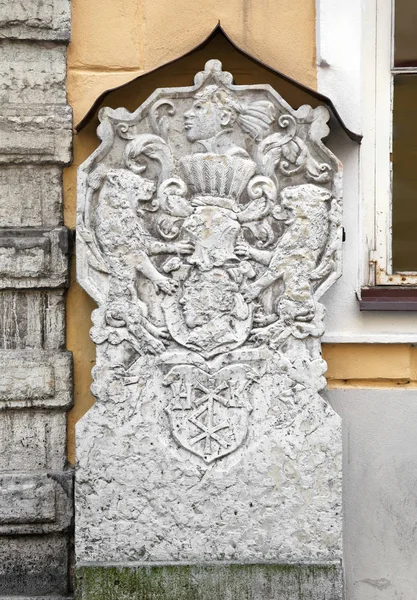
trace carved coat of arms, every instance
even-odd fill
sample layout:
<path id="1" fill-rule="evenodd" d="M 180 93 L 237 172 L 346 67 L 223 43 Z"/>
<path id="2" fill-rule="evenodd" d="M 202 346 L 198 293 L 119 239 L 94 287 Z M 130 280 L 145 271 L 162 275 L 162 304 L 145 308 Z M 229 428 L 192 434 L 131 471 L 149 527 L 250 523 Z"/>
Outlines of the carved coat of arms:
<path id="1" fill-rule="evenodd" d="M 208 464 L 236 450 L 245 441 L 253 408 L 251 390 L 258 382 L 266 354 L 278 356 L 291 394 L 299 386 L 323 387 L 323 362 L 309 341 L 322 335 L 323 308 L 316 301 L 340 274 L 341 222 L 340 191 L 340 164 L 320 140 L 327 134 L 327 109 L 304 106 L 295 111 L 268 85 L 236 86 L 219 61 L 211 60 L 197 76 L 193 87 L 159 89 L 133 114 L 124 109 L 101 109 L 98 134 L 103 143 L 80 168 L 78 224 L 78 279 L 100 306 L 94 314 L 93 340 L 117 350 L 101 374 L 110 372 L 127 386 L 136 356 L 153 355 L 166 391 L 166 422 L 176 443 Z"/>

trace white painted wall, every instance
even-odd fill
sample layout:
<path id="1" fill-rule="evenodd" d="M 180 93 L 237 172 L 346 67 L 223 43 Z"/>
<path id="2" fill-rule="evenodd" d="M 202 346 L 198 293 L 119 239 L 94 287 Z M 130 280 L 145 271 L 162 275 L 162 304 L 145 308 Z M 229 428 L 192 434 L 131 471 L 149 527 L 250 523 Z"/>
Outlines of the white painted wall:
<path id="1" fill-rule="evenodd" d="M 401 312 L 360 312 L 356 295 L 362 286 L 369 284 L 369 250 L 375 248 L 375 211 L 376 194 L 375 165 L 375 130 L 377 126 L 375 110 L 375 86 L 376 72 L 375 53 L 376 41 L 375 22 L 376 0 L 317 0 L 317 41 L 318 91 L 331 98 L 347 127 L 364 136 L 360 147 L 352 142 L 342 132 L 335 132 L 329 139 L 329 146 L 344 164 L 344 224 L 347 238 L 344 247 L 344 269 L 342 277 L 323 298 L 327 310 L 325 342 L 412 343 L 417 343 L 417 314 Z M 382 0 L 388 4 L 390 0 Z"/>
<path id="2" fill-rule="evenodd" d="M 344 555 L 346 600 L 417 600 L 417 390 L 349 389 L 351 390 L 327 390 L 327 398 L 342 417 L 343 429 L 343 500 L 344 522 Z"/>
<path id="3" fill-rule="evenodd" d="M 362 32 L 361 13 L 363 0 L 317 0 L 316 18 L 317 44 L 318 91 L 331 98 L 347 127 L 356 132 L 361 132 L 361 116 L 360 112 L 361 98 L 361 54 L 362 50 L 361 39 Z"/>
<path id="4" fill-rule="evenodd" d="M 417 600 L 417 390 L 391 389 L 351 389 L 347 390 L 327 390 L 327 397 L 342 417 L 343 427 L 343 477 L 344 553 L 346 600 Z M 381 126 L 386 130 L 386 123 L 381 121 L 381 113 L 376 111 L 376 41 L 375 20 L 377 3 L 386 9 L 391 0 L 317 0 L 318 36 L 318 90 L 331 98 L 347 126 L 364 135 L 360 150 L 339 131 L 328 140 L 332 150 L 344 163 L 344 223 L 347 237 L 344 247 L 344 270 L 342 278 L 325 294 L 324 301 L 327 308 L 327 326 L 325 342 L 417 342 L 417 313 L 391 312 L 360 313 L 355 294 L 369 279 L 368 250 L 376 247 L 375 228 L 377 203 L 389 177 L 378 178 L 381 174 L 376 166 L 375 135 Z"/>

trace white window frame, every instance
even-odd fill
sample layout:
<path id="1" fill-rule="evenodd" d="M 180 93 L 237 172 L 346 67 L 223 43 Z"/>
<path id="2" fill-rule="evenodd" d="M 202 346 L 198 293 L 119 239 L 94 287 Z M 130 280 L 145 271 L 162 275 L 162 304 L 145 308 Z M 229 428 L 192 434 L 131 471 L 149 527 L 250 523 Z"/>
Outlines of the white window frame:
<path id="1" fill-rule="evenodd" d="M 393 273 L 392 266 L 392 165 L 390 156 L 392 152 L 393 88 L 393 74 L 416 72 L 416 68 L 393 68 L 394 10 L 394 0 L 374 0 L 373 5 L 375 12 L 375 35 L 376 45 L 375 68 L 375 121 L 374 125 L 375 145 L 375 165 L 374 182 L 375 196 L 374 200 L 375 210 L 375 249 L 370 251 L 370 262 L 374 269 L 374 285 L 400 285 L 404 286 L 417 285 L 417 272 L 401 272 Z"/>

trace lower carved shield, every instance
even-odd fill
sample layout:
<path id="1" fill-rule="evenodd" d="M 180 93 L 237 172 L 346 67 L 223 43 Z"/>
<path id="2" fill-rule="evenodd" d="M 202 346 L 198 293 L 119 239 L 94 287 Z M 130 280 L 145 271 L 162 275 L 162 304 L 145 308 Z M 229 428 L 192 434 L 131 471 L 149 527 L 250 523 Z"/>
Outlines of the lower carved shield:
<path id="1" fill-rule="evenodd" d="M 247 391 L 258 376 L 252 367 L 240 364 L 228 366 L 211 375 L 194 366 L 188 365 L 179 365 L 172 368 L 167 375 L 164 383 L 171 388 L 172 396 L 166 410 L 169 417 L 171 432 L 177 443 L 185 449 L 201 458 L 208 464 L 231 453 L 241 446 L 247 435 L 252 408 Z"/>

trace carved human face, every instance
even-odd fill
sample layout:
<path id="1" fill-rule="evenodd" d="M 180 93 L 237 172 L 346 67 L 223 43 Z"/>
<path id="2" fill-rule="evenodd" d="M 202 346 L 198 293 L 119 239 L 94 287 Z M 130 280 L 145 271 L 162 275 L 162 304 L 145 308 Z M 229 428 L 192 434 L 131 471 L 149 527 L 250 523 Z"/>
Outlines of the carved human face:
<path id="1" fill-rule="evenodd" d="M 210 100 L 197 99 L 189 110 L 184 113 L 184 127 L 187 139 L 192 142 L 209 139 L 213 137 L 231 122 L 231 114 L 230 110 Z"/>
<path id="2" fill-rule="evenodd" d="M 179 302 L 182 307 L 185 323 L 190 329 L 194 329 L 195 327 L 203 325 L 208 321 L 209 317 L 201 297 L 198 297 L 190 287 L 185 287 L 184 293 Z"/>

